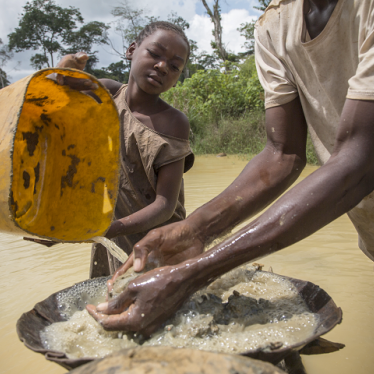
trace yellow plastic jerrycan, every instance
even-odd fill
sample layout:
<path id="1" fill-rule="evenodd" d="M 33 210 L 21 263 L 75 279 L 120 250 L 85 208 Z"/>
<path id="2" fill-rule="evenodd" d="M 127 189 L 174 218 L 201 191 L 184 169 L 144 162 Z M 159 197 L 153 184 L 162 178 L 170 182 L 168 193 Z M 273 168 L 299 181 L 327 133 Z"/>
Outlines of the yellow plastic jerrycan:
<path id="1" fill-rule="evenodd" d="M 120 123 L 115 105 L 108 91 L 93 77 L 81 71 L 73 69 L 44 69 L 0 90 L 0 231 L 22 235 L 31 235 L 59 241 L 70 242 L 85 241 L 95 236 L 104 235 L 110 225 L 113 215 L 118 191 L 120 158 Z M 65 86 L 61 86 L 46 76 L 57 73 L 78 78 L 92 79 L 100 86 L 95 92 L 99 100 Z"/>

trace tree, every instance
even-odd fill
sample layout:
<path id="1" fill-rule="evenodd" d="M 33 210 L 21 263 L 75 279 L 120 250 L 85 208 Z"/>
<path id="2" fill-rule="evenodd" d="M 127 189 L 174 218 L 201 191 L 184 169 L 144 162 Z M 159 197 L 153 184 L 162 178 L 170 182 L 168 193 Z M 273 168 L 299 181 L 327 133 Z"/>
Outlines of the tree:
<path id="1" fill-rule="evenodd" d="M 110 40 L 109 40 L 114 52 L 124 60 L 125 69 L 130 70 L 130 64 L 126 59 L 126 52 L 131 43 L 135 40 L 146 25 L 152 22 L 159 21 L 161 18 L 146 15 L 144 9 L 137 9 L 130 6 L 129 1 L 125 0 L 121 5 L 114 8 L 112 14 L 117 17 L 115 30 L 120 35 L 122 42 L 121 48 L 116 48 Z M 171 12 L 167 17 L 167 21 L 179 26 L 183 30 L 189 29 L 189 23 L 186 21 L 175 12 Z M 198 70 L 191 61 L 188 61 L 184 70 L 180 78 L 181 81 L 191 76 L 191 72 L 193 73 Z M 93 74 L 108 77 L 112 75 L 109 68 L 96 69 Z M 199 59 L 195 52 L 197 49 L 196 42 L 192 40 L 189 40 L 191 48 L 191 60 Z"/>
<path id="2" fill-rule="evenodd" d="M 228 58 L 228 53 L 225 48 L 222 41 L 222 35 L 221 16 L 220 11 L 219 0 L 214 0 L 213 11 L 208 7 L 206 0 L 201 0 L 207 12 L 210 17 L 212 22 L 214 25 L 213 34 L 215 41 L 211 43 L 213 49 L 215 49 L 219 57 L 222 61 L 226 61 Z"/>
<path id="3" fill-rule="evenodd" d="M 266 9 L 269 5 L 271 1 L 272 0 L 259 0 L 257 1 L 261 4 L 260 5 L 259 7 L 255 6 L 253 7 L 256 9 L 260 10 L 265 11 Z"/>
<path id="4" fill-rule="evenodd" d="M 126 0 L 120 4 L 123 4 L 114 8 L 112 12 L 111 12 L 113 16 L 117 17 L 115 29 L 121 38 L 122 42 L 121 50 L 116 49 L 111 42 L 110 42 L 113 49 L 121 58 L 126 59 L 126 52 L 131 43 L 136 39 L 138 35 L 145 25 L 145 18 L 143 17 L 144 11 L 143 9 L 135 9 L 130 6 L 128 1 Z"/>
<path id="5" fill-rule="evenodd" d="M 19 22 L 19 26 L 9 36 L 9 49 L 18 52 L 31 49 L 37 51 L 41 51 L 31 57 L 31 64 L 34 68 L 39 69 L 45 66 L 54 66 L 54 56 L 56 53 L 63 54 L 67 51 L 72 51 L 76 52 L 79 50 L 86 52 L 93 57 L 95 53 L 91 51 L 93 44 L 101 44 L 106 43 L 106 39 L 105 32 L 109 27 L 100 22 L 92 22 L 85 25 L 78 29 L 77 23 L 83 24 L 84 21 L 79 10 L 75 7 L 63 8 L 55 4 L 54 0 L 34 0 L 31 2 L 27 2 L 25 6 Z"/>
<path id="6" fill-rule="evenodd" d="M 246 41 L 244 44 L 244 48 L 248 49 L 247 50 L 243 55 L 247 56 L 250 55 L 254 54 L 254 32 L 256 20 L 251 22 L 248 22 L 241 24 L 239 28 L 237 29 L 241 34 L 241 35 L 245 37 Z M 269 4 L 270 4 L 271 0 L 258 0 L 260 4 L 260 6 L 254 6 L 254 8 L 263 11 L 265 11 Z"/>
<path id="7" fill-rule="evenodd" d="M 188 22 L 186 21 L 175 12 L 173 11 L 168 15 L 168 19 L 167 19 L 169 22 L 174 24 L 178 26 L 183 30 L 189 29 L 190 26 Z"/>
<path id="8" fill-rule="evenodd" d="M 94 69 L 91 74 L 93 74 L 96 78 L 101 79 L 103 78 L 112 79 L 119 82 L 123 83 L 127 83 L 128 81 L 129 76 L 129 72 L 127 64 L 122 60 L 116 63 L 111 63 L 108 67 L 99 69 Z"/>
<path id="9" fill-rule="evenodd" d="M 110 27 L 101 22 L 93 21 L 82 26 L 79 30 L 75 32 L 71 32 L 68 36 L 66 42 L 70 46 L 67 48 L 62 48 L 61 53 L 64 54 L 71 54 L 80 51 L 86 52 L 89 57 L 90 57 L 86 64 L 85 71 L 93 75 L 93 68 L 95 64 L 99 61 L 96 55 L 97 51 L 92 51 L 93 45 L 108 44 L 106 32 Z"/>
<path id="10" fill-rule="evenodd" d="M 0 67 L 0 89 L 1 89 L 9 85 L 10 84 L 10 80 L 9 82 L 6 72 L 2 69 Z"/>
<path id="11" fill-rule="evenodd" d="M 10 84 L 7 74 L 3 69 L 3 68 L 6 64 L 13 56 L 14 55 L 10 52 L 9 47 L 2 42 L 2 39 L 0 39 L 0 82 L 1 88 L 3 88 L 8 85 Z"/>
<path id="12" fill-rule="evenodd" d="M 246 40 L 243 47 L 247 50 L 243 55 L 247 55 L 246 56 L 254 54 L 254 30 L 256 21 L 251 21 L 253 22 L 248 22 L 241 24 L 239 28 L 237 29 L 240 33 L 240 35 L 244 36 Z"/>

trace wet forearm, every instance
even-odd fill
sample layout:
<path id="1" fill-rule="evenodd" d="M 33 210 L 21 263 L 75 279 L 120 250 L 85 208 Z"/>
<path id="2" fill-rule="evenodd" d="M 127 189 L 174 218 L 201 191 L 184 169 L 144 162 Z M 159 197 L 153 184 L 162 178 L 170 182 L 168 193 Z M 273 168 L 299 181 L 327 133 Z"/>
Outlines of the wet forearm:
<path id="1" fill-rule="evenodd" d="M 205 285 L 218 276 L 244 263 L 270 254 L 297 242 L 308 236 L 356 206 L 362 199 L 374 189 L 374 171 L 364 162 L 352 162 L 351 154 L 347 153 L 345 155 L 331 158 L 329 162 L 285 194 L 262 215 L 231 237 L 200 256 L 182 264 L 180 268 L 187 267 L 186 274 L 194 274 L 194 284 Z"/>
<path id="2" fill-rule="evenodd" d="M 261 211 L 270 204 L 277 198 L 297 179 L 304 167 L 305 163 L 297 156 L 293 154 L 286 155 L 273 149 L 271 146 L 267 146 L 262 152 L 249 162 L 237 179 L 224 191 L 218 196 L 198 209 L 187 218 L 188 222 L 195 228 L 202 242 L 206 244 L 213 240 L 224 233 L 230 231 L 233 227 L 251 217 Z"/>

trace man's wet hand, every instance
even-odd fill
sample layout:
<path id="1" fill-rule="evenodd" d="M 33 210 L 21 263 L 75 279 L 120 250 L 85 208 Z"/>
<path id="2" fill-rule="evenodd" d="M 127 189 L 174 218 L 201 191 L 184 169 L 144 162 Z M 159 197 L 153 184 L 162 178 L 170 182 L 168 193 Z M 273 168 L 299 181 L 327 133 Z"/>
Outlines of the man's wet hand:
<path id="1" fill-rule="evenodd" d="M 89 305 L 86 308 L 93 318 L 99 322 L 106 330 L 115 331 L 129 331 L 138 332 L 146 336 L 152 334 L 158 327 L 175 313 L 183 303 L 194 291 L 191 282 L 192 277 L 185 277 L 185 271 L 179 271 L 172 266 L 168 266 L 152 270 L 140 276 L 130 283 L 126 289 L 116 298 L 107 302 L 97 306 Z"/>
<path id="2" fill-rule="evenodd" d="M 133 253 L 133 257 L 130 262 L 133 263 L 134 270 L 138 272 L 143 270 L 147 262 L 155 262 L 160 266 L 177 264 L 194 257 L 202 253 L 204 248 L 204 244 L 196 234 L 192 226 L 185 220 L 158 228 L 151 231 L 141 240 L 134 246 Z"/>
<path id="3" fill-rule="evenodd" d="M 133 265 L 133 254 L 132 252 L 124 264 L 119 268 L 117 270 L 113 275 L 111 279 L 107 281 L 108 294 L 110 294 L 112 291 L 114 283 L 118 277 L 119 277 L 126 273 L 128 269 L 130 269 Z"/>

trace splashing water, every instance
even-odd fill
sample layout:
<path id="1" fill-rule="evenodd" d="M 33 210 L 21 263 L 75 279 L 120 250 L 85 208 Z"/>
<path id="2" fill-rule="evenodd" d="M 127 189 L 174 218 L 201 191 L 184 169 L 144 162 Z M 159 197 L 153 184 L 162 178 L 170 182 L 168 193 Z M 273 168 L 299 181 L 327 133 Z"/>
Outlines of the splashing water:
<path id="1" fill-rule="evenodd" d="M 111 254 L 121 262 L 123 263 L 127 260 L 128 256 L 125 252 L 112 241 L 108 238 L 102 237 L 96 236 L 98 237 L 93 237 L 92 239 L 94 242 L 102 244 Z"/>

